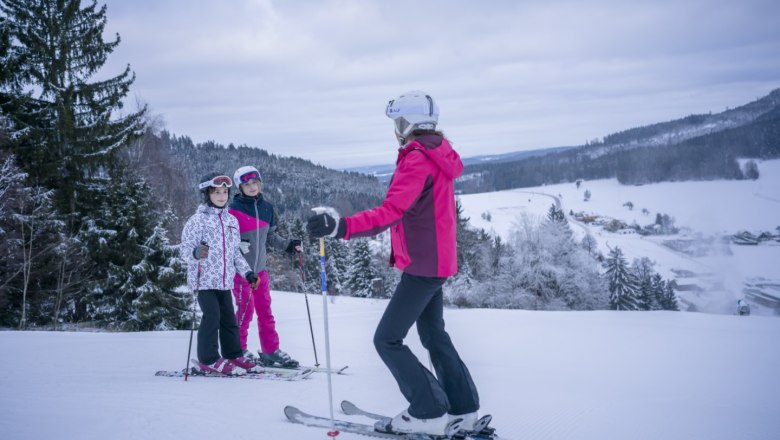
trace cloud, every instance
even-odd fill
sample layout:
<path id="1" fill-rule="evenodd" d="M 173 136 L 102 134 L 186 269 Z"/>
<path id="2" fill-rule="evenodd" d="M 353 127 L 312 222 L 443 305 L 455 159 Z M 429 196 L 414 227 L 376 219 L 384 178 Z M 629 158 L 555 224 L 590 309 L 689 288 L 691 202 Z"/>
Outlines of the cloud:
<path id="1" fill-rule="evenodd" d="M 442 107 L 441 125 L 465 156 L 574 144 L 635 126 L 743 104 L 780 86 L 780 31 L 776 25 L 780 4 L 773 1 L 640 1 L 552 2 L 530 1 L 369 1 L 347 0 L 277 2 L 265 0 L 187 1 L 109 0 L 107 34 L 120 33 L 123 41 L 110 59 L 105 72 L 119 72 L 128 61 L 138 76 L 132 91 L 164 115 L 169 130 L 202 141 L 210 139 L 265 148 L 274 153 L 305 157 L 333 167 L 393 162 L 395 149 L 391 126 L 382 113 L 387 100 L 411 88 L 430 92 Z"/>

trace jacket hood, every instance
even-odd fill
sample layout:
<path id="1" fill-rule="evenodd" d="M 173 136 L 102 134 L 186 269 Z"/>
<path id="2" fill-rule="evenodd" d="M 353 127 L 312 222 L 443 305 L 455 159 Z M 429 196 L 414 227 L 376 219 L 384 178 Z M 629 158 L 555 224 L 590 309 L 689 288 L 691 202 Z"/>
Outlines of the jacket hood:
<path id="1" fill-rule="evenodd" d="M 421 135 L 414 139 L 400 149 L 398 160 L 399 160 L 411 151 L 417 149 L 423 152 L 444 174 L 449 180 L 454 180 L 462 174 L 464 167 L 459 155 L 452 147 L 448 140 L 442 136 L 437 134 Z"/>

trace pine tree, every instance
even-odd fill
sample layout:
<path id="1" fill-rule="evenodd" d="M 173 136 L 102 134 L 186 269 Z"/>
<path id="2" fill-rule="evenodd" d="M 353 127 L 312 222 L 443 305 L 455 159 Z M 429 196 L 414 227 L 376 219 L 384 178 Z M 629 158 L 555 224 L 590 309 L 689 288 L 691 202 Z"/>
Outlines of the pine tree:
<path id="1" fill-rule="evenodd" d="M 135 78 L 128 65 L 120 75 L 108 79 L 90 81 L 106 62 L 108 56 L 120 43 L 119 35 L 114 41 L 104 42 L 103 36 L 106 20 L 106 5 L 98 8 L 96 0 L 82 8 L 81 0 L 2 0 L 0 10 L 4 14 L 3 29 L 10 37 L 11 44 L 5 61 L 15 67 L 12 75 L 5 74 L 4 83 L 0 87 L 3 110 L 24 134 L 12 144 L 23 169 L 29 173 L 33 184 L 56 190 L 56 207 L 66 215 L 73 231 L 79 228 L 82 219 L 76 213 L 92 210 L 92 206 L 79 208 L 80 193 L 113 164 L 115 153 L 133 138 L 142 134 L 144 109 L 111 120 L 122 108 L 122 102 Z"/>
<path id="2" fill-rule="evenodd" d="M 368 239 L 360 239 L 353 242 L 350 247 L 350 265 L 347 271 L 346 278 L 346 284 L 353 296 L 362 297 L 372 297 L 372 280 L 378 277 L 372 262 L 372 257 Z"/>
<path id="3" fill-rule="evenodd" d="M 660 275 L 656 275 L 657 279 L 654 277 L 654 291 L 656 295 L 656 299 L 660 309 L 662 310 L 679 311 L 679 307 L 674 289 L 675 285 L 674 281 L 665 281 L 661 279 Z"/>
<path id="4" fill-rule="evenodd" d="M 566 221 L 565 215 L 563 211 L 554 204 L 552 204 L 549 209 L 547 215 L 547 220 L 551 222 L 561 222 L 565 223 Z"/>
<path id="5" fill-rule="evenodd" d="M 644 257 L 634 260 L 631 270 L 635 280 L 637 281 L 637 292 L 636 290 L 637 305 L 639 310 L 659 310 L 659 305 L 656 299 L 656 295 L 653 284 L 653 279 L 655 272 L 653 268 L 655 264 L 648 257 Z"/>
<path id="6" fill-rule="evenodd" d="M 156 327 L 164 322 L 173 322 L 172 327 L 179 326 L 180 321 L 149 310 L 154 305 L 172 302 L 175 308 L 187 310 L 178 300 L 165 298 L 156 303 L 154 299 L 171 293 L 177 283 L 183 283 L 182 264 L 175 259 L 156 219 L 150 216 L 150 188 L 145 182 L 129 172 L 124 172 L 125 178 L 111 180 L 107 188 L 108 198 L 102 192 L 90 194 L 98 208 L 87 220 L 79 238 L 91 253 L 90 277 L 86 282 L 86 296 L 81 299 L 80 309 L 85 318 L 110 327 L 136 330 Z M 142 296 L 141 306 L 146 309 L 144 313 L 138 314 L 139 300 Z M 145 317 L 152 319 L 150 323 L 145 322 Z"/>
<path id="7" fill-rule="evenodd" d="M 152 233 L 141 246 L 143 253 L 143 260 L 132 267 L 130 281 L 123 287 L 128 295 L 137 297 L 131 302 L 135 312 L 131 314 L 130 319 L 120 325 L 126 330 L 164 330 L 189 328 L 191 324 L 191 316 L 189 312 L 194 298 L 188 290 L 178 290 L 186 282 L 185 261 L 180 257 L 178 247 L 171 245 L 166 229 L 173 219 L 173 213 L 169 209 L 155 226 Z"/>
<path id="8" fill-rule="evenodd" d="M 327 245 L 328 259 L 327 274 L 328 280 L 328 284 L 334 292 L 342 292 L 346 287 L 346 281 L 348 276 L 350 261 L 350 249 L 346 242 L 342 240 L 330 240 L 325 244 Z"/>
<path id="9" fill-rule="evenodd" d="M 616 247 L 611 250 L 609 255 L 605 262 L 606 274 L 610 296 L 610 308 L 614 310 L 638 310 L 636 295 L 637 287 L 636 281 L 633 275 L 629 271 L 627 262 L 620 248 Z"/>

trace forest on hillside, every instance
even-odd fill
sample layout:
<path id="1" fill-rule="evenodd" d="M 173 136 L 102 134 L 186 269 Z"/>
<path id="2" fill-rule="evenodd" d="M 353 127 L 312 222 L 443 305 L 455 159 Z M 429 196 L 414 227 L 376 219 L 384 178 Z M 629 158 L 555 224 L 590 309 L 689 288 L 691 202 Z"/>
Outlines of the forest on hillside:
<path id="1" fill-rule="evenodd" d="M 592 179 L 617 178 L 623 184 L 643 184 L 668 181 L 757 178 L 752 169 L 741 168 L 738 159 L 771 159 L 780 157 L 780 89 L 757 101 L 716 115 L 694 115 L 674 121 L 637 128 L 607 136 L 603 140 L 567 150 L 505 163 L 468 165 L 456 187 L 462 193 L 474 193 L 575 181 L 579 179 Z"/>

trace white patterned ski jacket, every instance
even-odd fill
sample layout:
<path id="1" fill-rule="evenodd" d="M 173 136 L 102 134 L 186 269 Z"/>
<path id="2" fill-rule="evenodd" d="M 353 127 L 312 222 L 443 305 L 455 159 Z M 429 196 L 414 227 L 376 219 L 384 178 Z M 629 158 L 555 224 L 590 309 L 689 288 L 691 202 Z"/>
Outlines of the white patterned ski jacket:
<path id="1" fill-rule="evenodd" d="M 200 204 L 197 209 L 195 214 L 189 218 L 183 229 L 180 250 L 182 256 L 188 263 L 188 287 L 193 290 L 228 290 L 232 289 L 236 272 L 243 278 L 251 269 L 242 255 L 239 248 L 240 236 L 237 218 L 229 213 L 227 207 L 221 209 Z M 194 250 L 203 241 L 209 246 L 208 257 L 200 261 L 200 281 L 198 275 L 199 260 L 195 258 L 193 254 Z"/>

